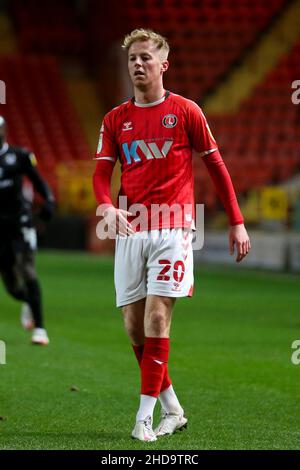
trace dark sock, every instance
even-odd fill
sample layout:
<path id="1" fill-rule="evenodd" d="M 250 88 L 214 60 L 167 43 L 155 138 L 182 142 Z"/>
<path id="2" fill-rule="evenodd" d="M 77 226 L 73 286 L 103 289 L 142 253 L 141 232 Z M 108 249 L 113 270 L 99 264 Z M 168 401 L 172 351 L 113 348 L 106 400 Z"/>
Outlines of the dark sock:
<path id="1" fill-rule="evenodd" d="M 32 314 L 34 322 L 36 328 L 43 328 L 42 302 L 41 301 L 41 292 L 39 284 L 37 280 L 26 281 L 27 295 L 27 303 L 29 304 Z"/>

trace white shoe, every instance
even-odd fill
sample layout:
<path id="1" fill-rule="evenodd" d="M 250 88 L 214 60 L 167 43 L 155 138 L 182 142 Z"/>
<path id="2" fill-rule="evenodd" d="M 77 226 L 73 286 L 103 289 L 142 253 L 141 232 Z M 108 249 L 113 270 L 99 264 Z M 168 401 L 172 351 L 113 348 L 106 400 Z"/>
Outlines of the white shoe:
<path id="1" fill-rule="evenodd" d="M 145 420 L 137 421 L 134 428 L 132 432 L 132 438 L 140 440 L 149 442 L 156 441 L 157 439 L 154 432 L 152 428 L 152 420 L 150 416 L 148 416 Z"/>
<path id="2" fill-rule="evenodd" d="M 28 304 L 27 303 L 23 303 L 21 310 L 21 323 L 23 328 L 27 330 L 32 330 L 34 327 L 34 322 L 31 310 Z"/>
<path id="3" fill-rule="evenodd" d="M 32 344 L 44 345 L 48 345 L 49 343 L 49 338 L 48 338 L 46 330 L 42 328 L 35 328 L 33 331 L 32 338 L 31 340 Z"/>
<path id="4" fill-rule="evenodd" d="M 160 422 L 156 429 L 154 431 L 155 435 L 158 436 L 170 435 L 176 432 L 176 430 L 182 430 L 182 429 L 187 427 L 187 418 L 184 417 L 183 413 L 168 413 L 164 410 L 162 410 L 162 417 Z"/>

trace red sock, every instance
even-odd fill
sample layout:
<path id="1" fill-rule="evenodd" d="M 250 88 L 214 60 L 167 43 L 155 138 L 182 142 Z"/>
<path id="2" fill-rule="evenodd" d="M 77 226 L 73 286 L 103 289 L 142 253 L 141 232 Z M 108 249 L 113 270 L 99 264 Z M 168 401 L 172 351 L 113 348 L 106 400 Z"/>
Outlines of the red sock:
<path id="1" fill-rule="evenodd" d="M 164 365 L 164 373 L 163 380 L 161 388 L 161 392 L 167 389 L 172 383 L 168 371 L 168 366 L 166 362 Z M 141 368 L 141 363 L 144 349 L 144 345 L 132 345 L 133 349 L 139 365 Z"/>
<path id="2" fill-rule="evenodd" d="M 164 365 L 168 363 L 169 347 L 169 338 L 152 338 L 146 337 L 145 339 L 144 350 L 142 355 L 141 368 L 141 394 L 155 397 L 159 396 L 166 370 Z"/>

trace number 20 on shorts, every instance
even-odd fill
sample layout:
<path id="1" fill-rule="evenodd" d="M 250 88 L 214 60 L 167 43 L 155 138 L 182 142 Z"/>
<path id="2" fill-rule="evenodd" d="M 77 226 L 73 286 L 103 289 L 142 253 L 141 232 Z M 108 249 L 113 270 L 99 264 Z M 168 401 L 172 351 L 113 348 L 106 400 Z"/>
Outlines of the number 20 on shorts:
<path id="1" fill-rule="evenodd" d="M 159 264 L 163 266 L 162 270 L 158 273 L 157 280 L 162 281 L 170 281 L 170 275 L 168 274 L 170 271 L 172 269 L 172 272 L 169 274 L 172 274 L 175 281 L 179 283 L 183 280 L 184 275 L 185 271 L 185 266 L 183 261 L 181 260 L 174 261 L 173 268 L 172 267 L 172 264 L 170 260 L 162 259 L 163 260 L 159 260 Z"/>

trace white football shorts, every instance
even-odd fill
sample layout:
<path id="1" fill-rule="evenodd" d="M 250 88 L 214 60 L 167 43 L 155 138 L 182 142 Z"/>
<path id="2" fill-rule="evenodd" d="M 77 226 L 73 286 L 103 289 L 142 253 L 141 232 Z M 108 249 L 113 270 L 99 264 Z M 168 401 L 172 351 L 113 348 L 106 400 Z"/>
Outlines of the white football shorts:
<path id="1" fill-rule="evenodd" d="M 192 296 L 193 286 L 193 270 L 192 231 L 180 228 L 153 230 L 147 232 L 138 232 L 126 237 L 117 236 L 116 241 L 114 278 L 115 282 L 117 307 L 121 307 L 139 300 L 149 295 L 154 295 L 170 297 L 179 297 Z"/>

